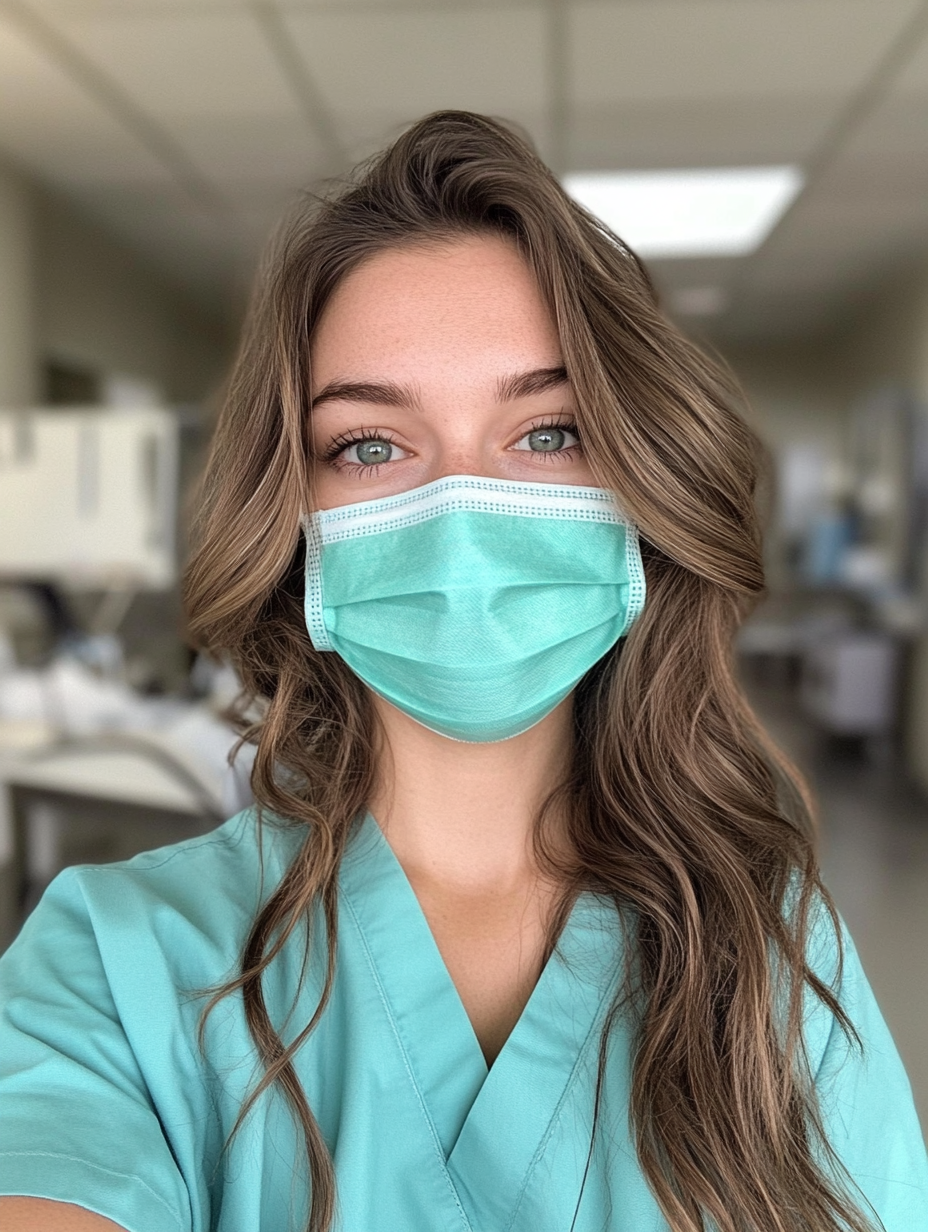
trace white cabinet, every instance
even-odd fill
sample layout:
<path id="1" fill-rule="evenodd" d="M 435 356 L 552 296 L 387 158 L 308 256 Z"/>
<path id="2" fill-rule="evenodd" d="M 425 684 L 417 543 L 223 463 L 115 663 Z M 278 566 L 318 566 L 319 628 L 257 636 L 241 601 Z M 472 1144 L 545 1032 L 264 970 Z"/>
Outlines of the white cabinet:
<path id="1" fill-rule="evenodd" d="M 161 589 L 174 582 L 178 455 L 177 417 L 168 410 L 75 410 L 0 411 L 0 577 L 47 580 L 97 587 L 119 584 Z"/>

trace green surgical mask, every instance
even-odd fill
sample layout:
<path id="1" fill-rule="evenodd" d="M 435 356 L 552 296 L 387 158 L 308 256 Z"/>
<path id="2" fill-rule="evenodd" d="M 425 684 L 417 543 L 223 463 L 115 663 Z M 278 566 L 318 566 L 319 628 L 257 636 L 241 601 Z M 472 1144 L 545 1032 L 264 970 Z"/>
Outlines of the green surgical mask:
<path id="1" fill-rule="evenodd" d="M 582 676 L 626 633 L 644 606 L 645 582 L 636 529 L 621 513 L 610 493 L 600 488 L 516 482 L 470 476 L 451 476 L 394 496 L 325 510 L 304 518 L 306 553 L 305 618 L 314 648 L 338 653 L 369 687 L 423 725 L 447 737 L 472 742 L 498 741 L 517 735 L 537 723 L 571 692 Z"/>

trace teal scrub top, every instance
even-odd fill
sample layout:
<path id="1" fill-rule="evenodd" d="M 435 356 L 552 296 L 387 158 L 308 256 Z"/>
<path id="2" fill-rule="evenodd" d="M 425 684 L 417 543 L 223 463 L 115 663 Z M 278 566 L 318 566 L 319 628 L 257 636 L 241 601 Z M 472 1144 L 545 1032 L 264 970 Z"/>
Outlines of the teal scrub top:
<path id="1" fill-rule="evenodd" d="M 302 1229 L 308 1207 L 302 1147 L 282 1096 L 266 1093 L 224 1153 L 224 1143 L 259 1069 L 238 995 L 223 1000 L 208 1020 L 202 1054 L 195 1039 L 205 989 L 231 976 L 253 917 L 297 850 L 299 831 L 265 825 L 262 839 L 250 810 L 208 835 L 118 864 L 68 869 L 55 880 L 0 964 L 0 1192 L 78 1203 L 135 1232 L 281 1232 Z M 375 821 L 367 817 L 350 842 L 340 873 L 337 970 L 331 1002 L 295 1066 L 334 1159 L 338 1188 L 337 1232 L 660 1232 L 668 1229 L 639 1168 L 627 1120 L 632 1036 L 620 1022 L 612 1035 L 601 1124 L 585 1184 L 600 1029 L 622 971 L 622 933 L 614 910 L 594 895 L 582 895 L 517 1025 L 490 1070 L 409 883 Z M 830 1140 L 890 1232 L 928 1231 L 928 1163 L 906 1075 L 849 939 L 839 998 L 865 1042 L 861 1060 L 822 1005 L 809 1003 L 806 1038 Z M 302 944 L 294 940 L 269 971 L 265 993 L 272 1018 L 289 1040 L 312 1014 L 319 994 L 319 962 L 313 960 L 294 1012 L 288 1016 L 302 965 Z M 835 944 L 820 928 L 814 966 L 826 979 L 835 976 Z"/>

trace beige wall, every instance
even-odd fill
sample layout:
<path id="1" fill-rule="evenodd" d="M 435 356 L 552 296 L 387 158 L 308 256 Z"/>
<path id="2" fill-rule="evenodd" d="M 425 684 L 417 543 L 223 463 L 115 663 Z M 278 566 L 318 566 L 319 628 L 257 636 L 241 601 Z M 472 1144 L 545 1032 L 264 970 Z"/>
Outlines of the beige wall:
<path id="1" fill-rule="evenodd" d="M 0 163 L 0 404 L 30 404 L 36 396 L 38 379 L 34 331 L 34 192 L 31 183 L 13 168 Z"/>
<path id="2" fill-rule="evenodd" d="M 880 288 L 861 309 L 845 333 L 836 357 L 843 378 L 850 387 L 861 389 L 890 382 L 901 384 L 928 402 L 928 264 L 908 271 Z"/>
<path id="3" fill-rule="evenodd" d="M 843 451 L 848 413 L 853 403 L 874 390 L 887 385 L 902 387 L 928 401 L 928 263 L 923 268 L 913 269 L 878 288 L 840 328 L 826 338 L 754 346 L 722 345 L 721 350 L 745 386 L 761 433 L 773 447 L 790 440 L 816 440 L 833 447 L 839 453 Z"/>
<path id="4" fill-rule="evenodd" d="M 192 301 L 106 230 L 63 198 L 0 163 L 0 406 L 26 406 L 43 401 L 43 366 L 51 361 L 105 377 L 126 377 L 155 385 L 171 405 L 203 403 L 225 375 L 234 337 L 218 312 Z M 122 627 L 128 659 L 138 658 L 164 685 L 181 687 L 186 677 L 187 663 L 181 636 L 182 622 L 176 592 L 139 595 Z M 186 492 L 200 461 L 204 441 L 197 439 L 196 416 L 187 416 L 182 441 L 182 486 Z M 78 596 L 70 596 L 76 609 L 80 603 Z"/>
<path id="5" fill-rule="evenodd" d="M 42 365 L 51 360 L 111 376 L 129 377 L 155 384 L 169 403 L 191 403 L 208 397 L 222 379 L 235 337 L 219 306 L 196 302 L 69 201 L 29 179 L 15 167 L 0 161 L 0 405 L 29 405 L 42 400 Z"/>
<path id="6" fill-rule="evenodd" d="M 191 402 L 207 396 L 221 378 L 230 352 L 229 330 L 220 319 L 179 292 L 135 254 L 60 197 L 45 191 L 37 193 L 35 216 L 36 328 L 38 355 L 113 374 L 137 377 L 156 383 L 171 403 Z"/>
<path id="7" fill-rule="evenodd" d="M 815 445 L 837 460 L 843 457 L 846 433 L 846 401 L 835 381 L 831 346 L 819 343 L 783 343 L 772 345 L 722 347 L 722 356 L 734 370 L 745 391 L 753 424 L 769 450 L 772 465 L 779 449 L 788 444 Z M 762 498 L 768 513 L 765 530 L 765 564 L 768 584 L 774 594 L 786 585 L 789 574 L 784 545 L 781 541 L 772 515 L 774 495 L 771 487 Z"/>
<path id="8" fill-rule="evenodd" d="M 863 309 L 848 331 L 838 356 L 841 377 L 851 389 L 864 390 L 889 383 L 900 385 L 917 397 L 928 411 L 928 265 L 911 271 L 880 289 Z M 911 772 L 924 789 L 928 792 L 928 633 L 927 629 L 912 648 L 906 685 L 907 711 L 905 725 L 906 754 Z M 928 594 L 921 595 L 923 610 L 928 621 Z M 928 564 L 926 560 L 923 570 L 926 589 L 928 585 Z"/>
<path id="9" fill-rule="evenodd" d="M 838 453 L 843 449 L 846 409 L 844 391 L 835 380 L 833 344 L 813 343 L 784 343 L 768 346 L 745 346 L 724 348 L 724 357 L 734 369 L 746 392 L 756 427 L 771 449 L 796 441 L 819 442 Z"/>
<path id="10" fill-rule="evenodd" d="M 750 347 L 721 348 L 739 376 L 751 401 L 756 426 L 772 449 L 789 440 L 822 443 L 837 460 L 845 455 L 850 410 L 858 400 L 881 387 L 894 386 L 914 394 L 928 407 L 928 265 L 910 270 L 879 287 L 833 337 L 812 342 Z M 928 632 L 913 645 L 906 687 L 905 741 L 908 764 L 915 777 L 928 792 Z M 769 559 L 773 566 L 771 581 L 777 585 L 775 549 Z M 922 597 L 928 620 L 928 593 Z"/>

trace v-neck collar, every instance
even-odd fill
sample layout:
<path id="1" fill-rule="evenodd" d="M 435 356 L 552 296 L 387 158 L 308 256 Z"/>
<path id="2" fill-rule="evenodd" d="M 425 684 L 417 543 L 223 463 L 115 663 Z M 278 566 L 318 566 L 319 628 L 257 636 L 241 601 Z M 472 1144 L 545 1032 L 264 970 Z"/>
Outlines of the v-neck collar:
<path id="1" fill-rule="evenodd" d="M 343 857 L 340 884 L 368 948 L 413 1077 L 437 1136 L 445 1159 L 450 1155 L 465 1119 L 489 1073 L 481 1047 L 407 876 L 373 817 L 366 816 Z"/>
<path id="2" fill-rule="evenodd" d="M 412 886 L 375 820 L 369 814 L 360 825 L 343 858 L 340 882 L 342 895 L 359 929 L 405 1057 L 407 1071 L 433 1136 L 437 1139 L 451 1181 L 474 1227 L 510 1228 L 533 1168 L 541 1157 L 576 1073 L 587 1066 L 620 974 L 622 933 L 612 904 L 591 894 L 581 894 L 520 1018 L 489 1071 L 480 1045 Z"/>
<path id="3" fill-rule="evenodd" d="M 614 906 L 592 894 L 582 894 L 575 903 L 556 946 L 523 1011 L 474 1101 L 447 1163 L 461 1202 L 478 1226 L 502 1230 L 511 1227 L 523 1195 L 556 1127 L 575 1079 L 582 1078 L 593 1091 L 599 1034 L 620 978 L 620 932 Z M 582 1157 L 586 1155 L 592 1123 L 572 1125 L 569 1135 Z"/>

